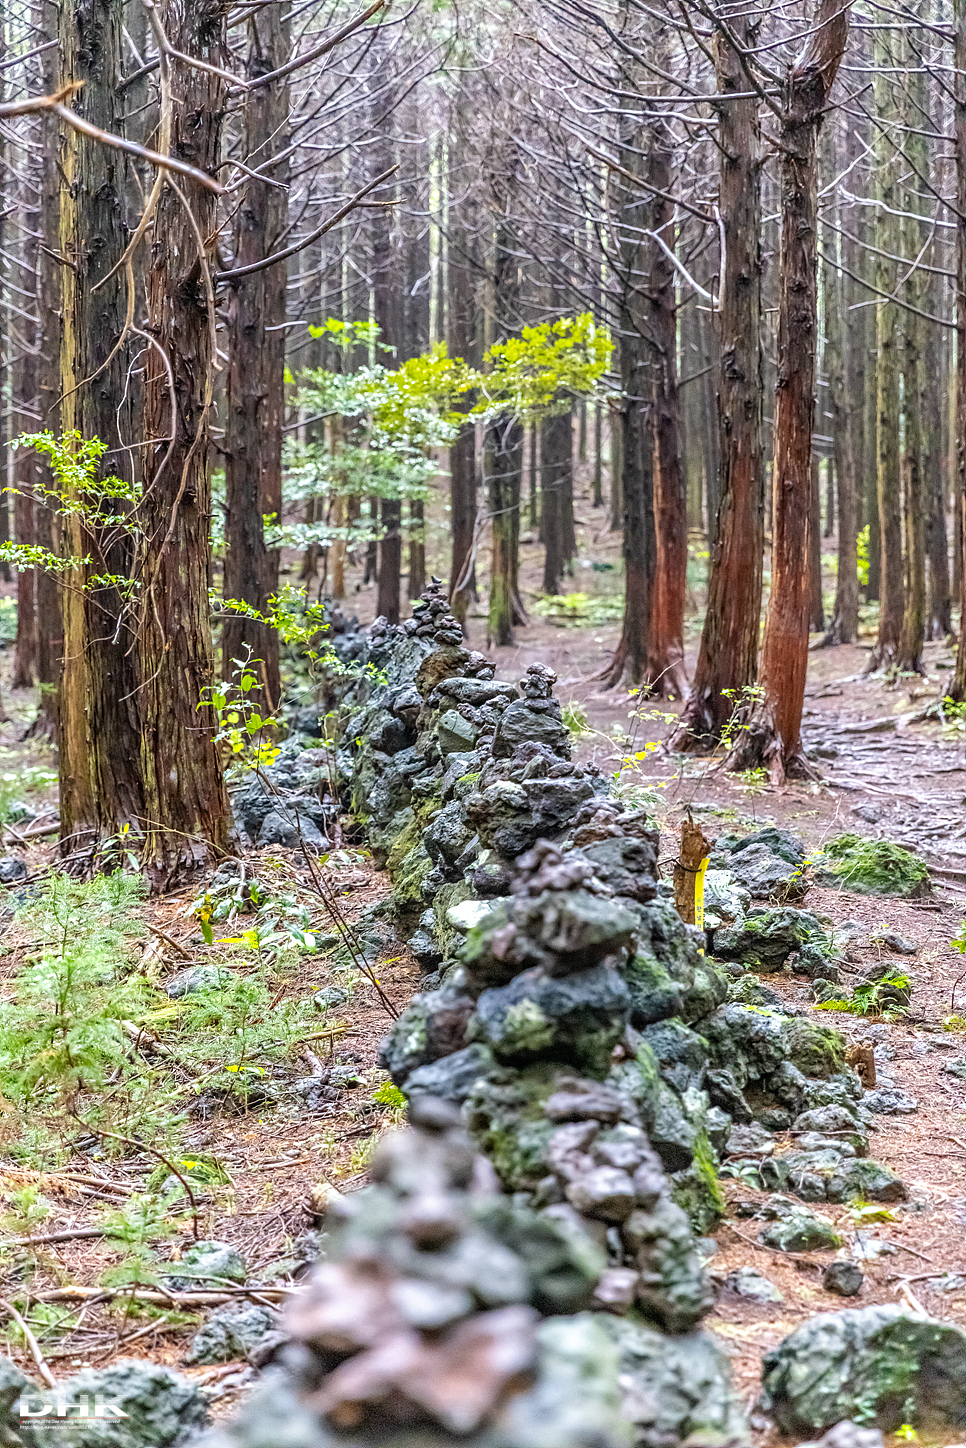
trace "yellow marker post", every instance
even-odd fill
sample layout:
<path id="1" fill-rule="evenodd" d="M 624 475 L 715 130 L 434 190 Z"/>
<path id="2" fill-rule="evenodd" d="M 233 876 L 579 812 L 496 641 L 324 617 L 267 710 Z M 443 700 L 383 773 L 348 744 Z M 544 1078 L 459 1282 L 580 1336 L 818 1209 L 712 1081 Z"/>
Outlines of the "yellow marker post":
<path id="1" fill-rule="evenodd" d="M 694 906 L 695 926 L 702 931 L 704 927 L 704 894 L 705 878 L 710 856 L 706 856 L 701 862 L 695 876 L 695 887 Z M 701 956 L 705 953 L 703 945 L 698 949 Z"/>

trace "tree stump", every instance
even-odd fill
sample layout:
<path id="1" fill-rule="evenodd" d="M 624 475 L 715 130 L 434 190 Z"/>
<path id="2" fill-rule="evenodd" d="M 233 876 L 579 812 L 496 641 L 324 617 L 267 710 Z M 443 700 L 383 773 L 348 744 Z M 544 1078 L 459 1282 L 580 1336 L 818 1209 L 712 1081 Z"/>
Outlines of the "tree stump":
<path id="1" fill-rule="evenodd" d="M 679 856 L 674 868 L 673 881 L 675 904 L 681 919 L 688 924 L 695 924 L 695 882 L 701 863 L 710 853 L 713 842 L 706 837 L 700 825 L 694 822 L 689 811 L 688 817 L 682 822 Z"/>

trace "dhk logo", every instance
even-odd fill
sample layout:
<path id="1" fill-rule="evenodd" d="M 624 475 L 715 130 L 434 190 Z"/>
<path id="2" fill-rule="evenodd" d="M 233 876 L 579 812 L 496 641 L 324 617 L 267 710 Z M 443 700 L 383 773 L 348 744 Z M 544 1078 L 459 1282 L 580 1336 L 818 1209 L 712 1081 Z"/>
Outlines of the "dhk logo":
<path id="1" fill-rule="evenodd" d="M 100 1394 L 81 1393 L 68 1398 L 64 1393 L 56 1391 L 50 1393 L 30 1392 L 22 1394 L 19 1400 L 18 1409 L 21 1421 L 41 1418 L 60 1419 L 71 1418 L 75 1419 L 110 1420 L 126 1419 L 129 1415 L 124 1412 L 119 1403 Z"/>

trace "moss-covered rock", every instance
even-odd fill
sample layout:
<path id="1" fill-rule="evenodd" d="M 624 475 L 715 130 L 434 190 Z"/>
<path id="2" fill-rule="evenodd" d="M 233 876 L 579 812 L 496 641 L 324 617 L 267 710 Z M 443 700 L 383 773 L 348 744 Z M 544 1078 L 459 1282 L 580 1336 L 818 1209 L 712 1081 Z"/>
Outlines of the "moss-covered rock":
<path id="1" fill-rule="evenodd" d="M 482 1152 L 489 1158 L 507 1191 L 533 1190 L 551 1169 L 546 1150 L 557 1125 L 545 1116 L 544 1105 L 554 1091 L 561 1068 L 551 1063 L 539 1063 L 517 1072 L 504 1069 L 495 1071 L 490 1078 L 478 1083 L 466 1103 L 467 1128 Z"/>
<path id="2" fill-rule="evenodd" d="M 816 877 L 822 884 L 833 885 L 855 893 L 915 898 L 927 893 L 931 887 L 928 866 L 910 850 L 883 840 L 872 840 L 847 832 L 830 841 L 814 861 Z"/>
<path id="3" fill-rule="evenodd" d="M 888 1305 L 821 1314 L 799 1327 L 763 1358 L 763 1407 L 773 1415 L 782 1432 L 795 1439 L 814 1439 L 837 1423 L 849 1420 L 891 1432 L 904 1423 L 920 1428 L 966 1427 L 966 1332 L 952 1324 L 909 1314 L 905 1309 Z"/>

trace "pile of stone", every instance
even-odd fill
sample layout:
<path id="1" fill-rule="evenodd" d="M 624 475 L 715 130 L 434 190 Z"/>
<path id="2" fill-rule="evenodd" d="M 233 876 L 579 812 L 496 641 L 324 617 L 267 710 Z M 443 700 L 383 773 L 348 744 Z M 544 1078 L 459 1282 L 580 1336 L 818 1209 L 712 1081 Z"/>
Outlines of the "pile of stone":
<path id="1" fill-rule="evenodd" d="M 283 1424 L 285 1448 L 329 1448 L 339 1444 L 442 1445 L 458 1440 L 477 1448 L 627 1448 L 636 1443 L 657 1448 L 685 1440 L 722 1445 L 743 1441 L 744 1429 L 718 1347 L 699 1331 L 669 1338 L 645 1323 L 615 1316 L 612 1301 L 623 1289 L 606 1267 L 608 1248 L 558 1209 L 538 1210 L 501 1194 L 488 1161 L 474 1152 L 452 1105 L 424 1096 L 410 1109 L 417 1129 L 386 1139 L 373 1162 L 371 1187 L 334 1202 L 329 1213 L 326 1257 L 282 1317 L 290 1340 L 237 1420 L 204 1441 L 208 1448 L 253 1448 L 279 1443 Z M 663 1176 L 639 1128 L 590 1122 L 560 1101 L 565 1120 L 557 1156 L 562 1180 L 571 1180 L 575 1158 L 585 1151 L 623 1162 L 621 1167 L 597 1167 L 633 1184 L 617 1232 L 636 1242 L 639 1259 L 652 1262 L 655 1234 L 648 1225 L 664 1194 Z M 682 1325 L 704 1309 L 704 1303 L 681 1304 Z M 599 1106 L 611 1118 L 614 1103 Z"/>
<path id="2" fill-rule="evenodd" d="M 787 1012 L 778 997 L 734 975 L 789 966 L 831 979 L 837 946 L 814 914 L 787 904 L 752 903 L 763 895 L 792 899 L 806 859 L 800 841 L 776 828 L 718 840 L 709 879 L 710 939 L 683 923 L 656 868 L 657 838 L 643 813 L 624 810 L 597 770 L 574 765 L 551 669 L 532 664 L 519 687 L 494 680 L 494 665 L 466 646 L 435 580 L 405 624 L 372 628 L 366 672 L 353 690 L 338 768 L 377 861 L 391 876 L 397 924 L 426 972 L 424 987 L 384 1045 L 383 1063 L 408 1096 L 435 1094 L 459 1105 L 509 1191 L 536 1192 L 547 1174 L 545 1105 L 560 1074 L 607 1082 L 630 1100 L 670 1181 L 671 1196 L 701 1233 L 712 1230 L 723 1206 L 717 1178 L 733 1126 L 756 1122 L 771 1132 L 800 1132 L 792 1152 L 770 1155 L 760 1185 L 817 1200 L 842 1200 L 857 1194 L 896 1200 L 896 1179 L 868 1162 L 864 1133 L 872 1123 L 857 1076 L 846 1067 L 840 1034 Z M 731 1152 L 734 1170 L 758 1171 L 763 1163 Z M 838 1126 L 810 1124 L 815 1112 L 837 1112 Z"/>

